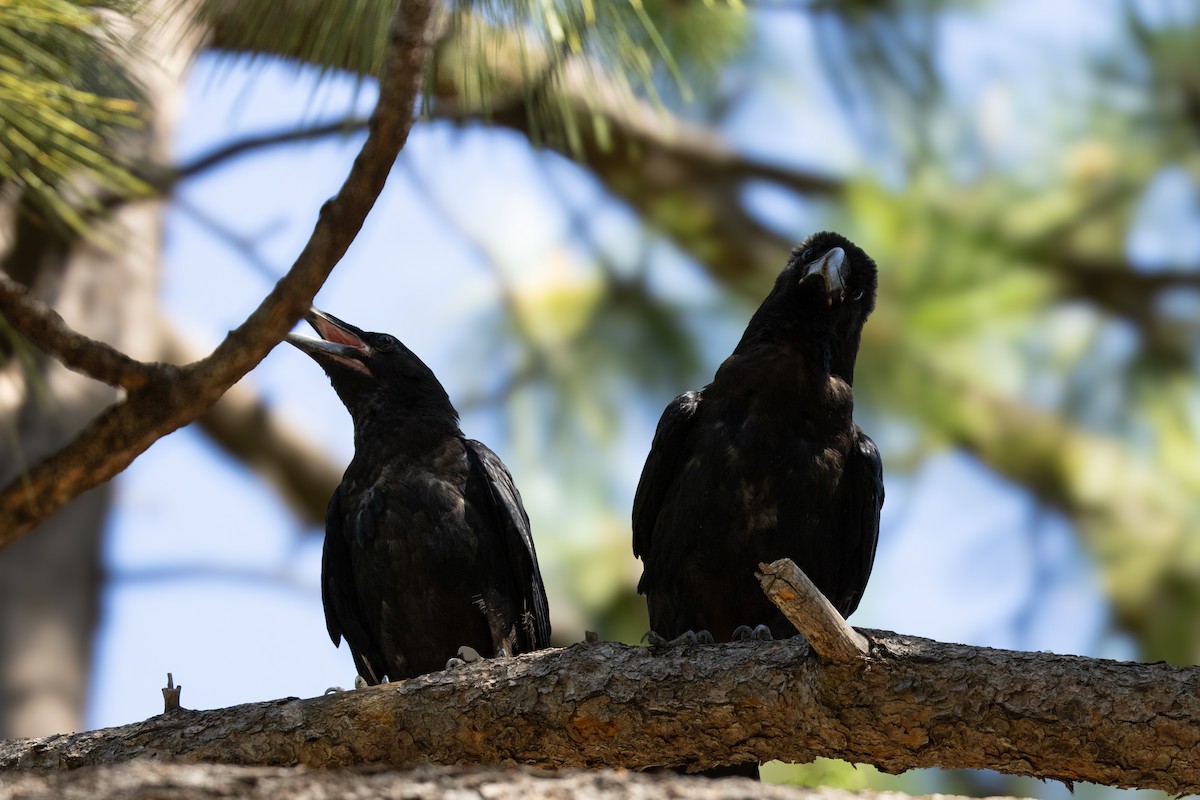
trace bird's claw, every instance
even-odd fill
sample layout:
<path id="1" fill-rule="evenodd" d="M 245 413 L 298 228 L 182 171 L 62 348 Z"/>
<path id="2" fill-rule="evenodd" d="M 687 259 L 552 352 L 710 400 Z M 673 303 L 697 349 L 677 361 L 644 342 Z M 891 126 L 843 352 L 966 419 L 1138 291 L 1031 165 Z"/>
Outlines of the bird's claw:
<path id="1" fill-rule="evenodd" d="M 650 646 L 656 648 L 688 645 L 711 644 L 715 642 L 714 638 L 708 630 L 702 630 L 698 632 L 689 629 L 679 636 L 669 640 L 651 629 L 642 637 L 642 641 L 648 642 Z"/>
<path id="2" fill-rule="evenodd" d="M 765 624 L 759 624 L 752 628 L 747 625 L 739 625 L 733 632 L 731 641 L 747 641 L 751 640 L 760 641 L 773 641 L 773 636 L 771 630 Z"/>
<path id="3" fill-rule="evenodd" d="M 475 663 L 483 660 L 483 657 L 473 648 L 466 645 L 458 647 L 457 656 L 449 659 L 446 664 L 446 669 L 453 669 Z"/>
<path id="4" fill-rule="evenodd" d="M 354 679 L 354 690 L 361 690 L 367 688 L 371 685 L 362 675 L 356 675 Z M 339 693 L 346 691 L 345 689 L 339 686 L 330 686 L 322 694 L 327 695 Z M 382 683 L 387 683 L 389 679 L 385 676 Z"/>

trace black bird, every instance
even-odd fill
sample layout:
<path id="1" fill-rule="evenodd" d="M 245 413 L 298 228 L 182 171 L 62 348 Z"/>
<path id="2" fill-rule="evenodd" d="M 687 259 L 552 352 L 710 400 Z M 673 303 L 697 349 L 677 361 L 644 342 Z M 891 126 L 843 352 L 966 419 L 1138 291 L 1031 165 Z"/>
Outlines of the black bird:
<path id="1" fill-rule="evenodd" d="M 526 513 L 511 476 L 497 455 L 480 442 L 464 438 L 456 410 L 433 372 L 396 338 L 384 333 L 366 332 L 313 308 L 305 317 L 321 339 L 289 334 L 288 341 L 318 361 L 353 419 L 355 454 L 328 506 L 322 564 L 322 596 L 328 632 L 335 645 L 346 638 L 360 676 L 371 685 L 439 670 L 466 644 L 484 657 L 525 652 L 548 646 L 550 633 L 547 601 Z"/>
<path id="2" fill-rule="evenodd" d="M 877 274 L 874 262 L 862 250 L 837 233 L 821 232 L 794 250 L 772 289 L 750 321 L 738 345 L 705 388 L 684 393 L 670 403 L 661 418 L 636 493 L 633 510 L 633 549 L 645 566 L 637 589 L 646 595 L 652 631 L 667 639 L 706 629 L 720 642 L 764 624 L 757 635 L 790 636 L 797 631 L 763 594 L 754 576 L 758 563 L 791 557 L 845 617 L 857 608 L 873 564 L 884 492 L 879 452 L 852 418 L 854 368 L 863 326 L 876 301 Z"/>

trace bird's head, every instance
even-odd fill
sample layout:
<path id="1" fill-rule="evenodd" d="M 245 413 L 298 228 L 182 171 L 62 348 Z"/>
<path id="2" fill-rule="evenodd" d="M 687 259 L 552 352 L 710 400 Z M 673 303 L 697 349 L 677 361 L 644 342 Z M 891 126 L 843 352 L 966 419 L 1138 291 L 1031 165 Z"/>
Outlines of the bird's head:
<path id="1" fill-rule="evenodd" d="M 800 291 L 787 293 L 806 306 L 824 307 L 831 314 L 848 317 L 857 317 L 863 322 L 874 308 L 877 288 L 877 269 L 873 260 L 862 250 L 840 234 L 826 231 L 814 234 L 793 250 L 787 264 L 777 280 L 776 292 L 790 282 L 796 284 Z"/>
<path id="2" fill-rule="evenodd" d="M 432 371 L 405 345 L 389 334 L 364 331 L 316 308 L 310 308 L 304 318 L 314 329 L 320 338 L 313 338 L 293 333 L 288 334 L 287 341 L 310 356 L 324 369 L 337 393 L 358 425 L 382 412 L 389 411 L 402 415 L 417 413 L 446 414 L 458 419 L 444 389 Z"/>
<path id="3" fill-rule="evenodd" d="M 833 232 L 821 232 L 812 235 L 792 251 L 772 290 L 752 319 L 738 347 L 743 351 L 763 345 L 817 345 L 828 354 L 830 372 L 852 381 L 854 363 L 863 327 L 875 304 L 877 287 L 877 269 L 875 263 L 865 252 L 841 235 Z"/>

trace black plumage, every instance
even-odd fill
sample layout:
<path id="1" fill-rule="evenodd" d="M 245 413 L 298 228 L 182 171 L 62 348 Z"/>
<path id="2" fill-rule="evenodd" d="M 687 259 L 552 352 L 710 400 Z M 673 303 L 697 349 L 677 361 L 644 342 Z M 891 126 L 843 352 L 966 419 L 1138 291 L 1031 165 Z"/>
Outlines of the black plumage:
<path id="1" fill-rule="evenodd" d="M 398 340 L 387 334 L 366 332 L 313 308 L 306 317 L 321 339 L 290 334 L 287 340 L 319 362 L 353 419 L 355 454 L 328 506 L 322 565 L 322 596 L 328 632 L 335 645 L 346 638 L 359 674 L 371 684 L 437 671 L 465 644 L 484 656 L 525 652 L 548 646 L 550 633 L 547 602 L 527 517 L 511 475 L 496 454 L 480 442 L 464 438 L 456 410 L 434 373 Z"/>
<path id="2" fill-rule="evenodd" d="M 795 634 L 795 629 L 763 595 L 754 576 L 758 563 L 791 557 L 845 617 L 857 608 L 873 564 L 884 492 L 880 456 L 873 442 L 852 420 L 854 366 L 864 323 L 874 306 L 877 282 L 876 264 L 860 249 L 835 232 L 816 233 L 795 250 L 733 352 L 706 387 L 680 395 L 668 405 L 660 421 L 638 486 L 633 509 L 633 549 L 645 565 L 638 589 L 646 595 L 652 630 L 667 639 L 705 628 L 719 641 L 728 640 L 739 626 L 765 624 L 776 638 Z"/>

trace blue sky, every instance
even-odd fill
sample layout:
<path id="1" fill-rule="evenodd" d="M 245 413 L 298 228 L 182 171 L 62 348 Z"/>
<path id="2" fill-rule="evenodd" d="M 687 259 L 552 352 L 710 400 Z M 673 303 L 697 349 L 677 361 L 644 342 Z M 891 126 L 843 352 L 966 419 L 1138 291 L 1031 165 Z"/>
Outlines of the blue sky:
<path id="1" fill-rule="evenodd" d="M 335 649 L 325 634 L 319 595 L 320 541 L 255 476 L 218 453 L 199 432 L 187 428 L 157 443 L 122 476 L 105 559 L 113 579 L 106 595 L 88 725 L 105 726 L 139 720 L 162 710 L 160 688 L 169 670 L 182 685 L 185 707 L 207 708 L 292 695 L 311 696 L 353 680 L 347 648 Z M 478 385 L 478 362 L 463 331 L 498 307 L 495 277 L 430 202 L 453 208 L 455 226 L 489 242 L 500 268 L 519 282 L 555 278 L 557 266 L 583 260 L 555 191 L 547 189 L 548 168 L 592 221 L 592 231 L 611 253 L 631 259 L 644 242 L 628 212 L 604 199 L 587 175 L 558 159 L 533 154 L 511 133 L 418 125 L 387 188 L 359 238 L 317 298 L 317 305 L 363 327 L 394 333 L 431 365 L 456 400 Z M 1104 635 L 1107 617 L 1096 576 L 1064 521 L 962 454 L 944 453 L 907 475 L 889 474 L 877 568 L 854 624 L 973 644 L 1123 656 L 1132 652 L 1120 638 Z M 339 187 L 361 142 L 355 136 L 265 151 L 187 183 L 168 219 L 163 298 L 174 321 L 199 343 L 210 345 L 248 314 L 274 281 L 199 222 L 207 217 L 251 242 L 267 270 L 280 274 L 302 248 L 322 202 Z M 241 136 L 335 116 L 351 106 L 367 112 L 374 90 L 264 61 L 247 66 L 204 58 L 196 66 L 175 144 L 179 161 Z M 814 77 L 818 67 L 796 43 L 808 34 L 782 14 L 770 14 L 762 27 L 761 57 L 792 78 L 751 88 L 728 124 L 727 136 L 745 150 L 790 163 L 847 171 L 864 168 L 865 159 Z M 1019 81 L 1034 74 L 1017 63 L 1020 37 L 1042 36 L 1059 51 L 1106 35 L 1095 23 L 1073 28 L 1028 24 L 1039 3 L 1018 3 L 995 15 L 1012 37 L 986 35 L 973 18 L 949 22 L 945 58 L 953 59 L 963 103 L 995 85 L 1015 110 L 996 112 L 1014 149 L 1037 147 L 1037 137 L 1010 120 L 1045 100 Z M 556 635 L 582 638 L 566 586 L 588 580 L 556 541 L 571 508 L 556 476 L 516 443 L 496 410 L 483 409 L 463 416 L 465 433 L 490 443 L 513 468 L 529 508 L 555 610 Z M 351 457 L 350 420 L 318 368 L 305 356 L 283 345 L 246 379 L 284 416 L 344 463 Z M 646 405 L 620 424 L 609 462 L 621 479 L 614 518 L 624 520 L 659 409 Z M 654 269 L 664 290 L 703 304 L 712 289 L 669 253 Z M 799 231 L 818 221 L 811 208 L 764 193 L 761 211 Z M 749 312 L 712 332 L 701 342 L 708 375 L 731 348 Z M 628 548 L 627 528 L 596 547 Z M 1058 9 L 1063 14 L 1094 6 L 1072 2 Z M 641 571 L 629 552 L 629 575 Z"/>

